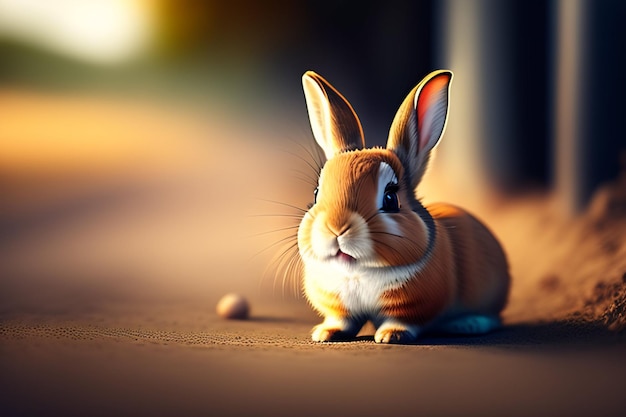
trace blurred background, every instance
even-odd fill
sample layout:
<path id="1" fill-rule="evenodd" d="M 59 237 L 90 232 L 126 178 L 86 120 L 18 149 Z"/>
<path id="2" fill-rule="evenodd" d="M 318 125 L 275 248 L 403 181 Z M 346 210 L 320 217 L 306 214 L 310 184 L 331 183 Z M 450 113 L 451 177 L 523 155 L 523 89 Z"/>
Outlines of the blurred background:
<path id="1" fill-rule="evenodd" d="M 348 98 L 361 118 L 369 145 L 384 145 L 394 113 L 408 91 L 433 69 L 447 68 L 455 72 L 448 129 L 421 193 L 428 200 L 445 199 L 480 211 L 486 200 L 516 198 L 529 192 L 552 196 L 564 218 L 582 212 L 597 186 L 618 176 L 626 147 L 623 120 L 626 91 L 626 3 L 619 0 L 435 0 L 375 2 L 317 1 L 84 0 L 0 0 L 0 311 L 7 313 L 29 311 L 70 312 L 121 299 L 168 298 L 205 302 L 209 310 L 225 290 L 256 296 L 269 286 L 273 295 L 294 284 L 294 277 L 270 277 L 266 286 L 264 268 L 284 270 L 293 275 L 293 229 L 249 241 L 250 235 L 297 225 L 297 211 L 260 200 L 267 199 L 305 207 L 314 186 L 297 181 L 315 156 L 300 84 L 301 73 L 311 69 L 323 75 Z"/>

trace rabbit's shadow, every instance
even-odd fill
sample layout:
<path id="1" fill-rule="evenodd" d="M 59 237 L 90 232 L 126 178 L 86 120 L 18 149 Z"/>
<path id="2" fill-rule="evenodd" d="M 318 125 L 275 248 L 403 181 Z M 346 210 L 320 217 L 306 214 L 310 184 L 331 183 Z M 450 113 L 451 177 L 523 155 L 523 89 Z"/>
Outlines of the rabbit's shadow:
<path id="1" fill-rule="evenodd" d="M 600 323 L 591 323 L 571 321 L 552 321 L 550 322 L 509 324 L 496 331 L 487 334 L 473 336 L 444 334 L 433 332 L 426 333 L 410 345 L 422 345 L 482 347 L 488 346 L 514 349 L 518 348 L 522 349 L 534 347 L 579 347 L 606 346 L 606 345 L 626 342 L 626 332 L 612 331 Z M 352 340 L 367 342 L 374 342 L 374 336 L 367 334 L 358 336 Z"/>

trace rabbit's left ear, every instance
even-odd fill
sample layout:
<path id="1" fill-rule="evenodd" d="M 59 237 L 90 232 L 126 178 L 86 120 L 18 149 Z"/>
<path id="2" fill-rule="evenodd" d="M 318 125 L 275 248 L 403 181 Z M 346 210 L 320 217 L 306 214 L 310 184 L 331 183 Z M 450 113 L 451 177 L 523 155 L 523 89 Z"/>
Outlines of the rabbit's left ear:
<path id="1" fill-rule="evenodd" d="M 364 137 L 361 124 L 352 107 L 344 97 L 322 77 L 312 71 L 307 71 L 302 78 L 303 87 L 311 126 L 315 139 L 323 150 L 328 160 L 338 153 L 348 150 L 360 149 L 364 147 Z"/>
<path id="2" fill-rule="evenodd" d="M 439 70 L 431 73 L 420 82 L 408 95 L 398 110 L 392 123 L 387 144 L 387 148 L 395 152 L 401 161 L 404 167 L 412 188 L 416 188 L 424 173 L 431 151 L 438 142 L 444 132 L 449 105 L 449 88 L 452 78 L 452 71 Z"/>

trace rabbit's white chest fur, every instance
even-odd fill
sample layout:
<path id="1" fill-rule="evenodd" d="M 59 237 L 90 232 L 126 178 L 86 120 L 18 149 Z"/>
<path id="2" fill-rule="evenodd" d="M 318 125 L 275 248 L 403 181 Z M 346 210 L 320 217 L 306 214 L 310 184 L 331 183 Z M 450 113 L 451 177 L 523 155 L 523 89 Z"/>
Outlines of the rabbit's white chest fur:
<path id="1" fill-rule="evenodd" d="M 401 267 L 378 268 L 362 267 L 351 267 L 339 262 L 308 262 L 306 266 L 305 285 L 313 284 L 318 288 L 328 293 L 336 294 L 342 302 L 344 308 L 354 315 L 374 316 L 379 312 L 381 296 L 387 291 L 400 287 L 408 281 L 422 266 L 419 262 L 414 264 Z"/>

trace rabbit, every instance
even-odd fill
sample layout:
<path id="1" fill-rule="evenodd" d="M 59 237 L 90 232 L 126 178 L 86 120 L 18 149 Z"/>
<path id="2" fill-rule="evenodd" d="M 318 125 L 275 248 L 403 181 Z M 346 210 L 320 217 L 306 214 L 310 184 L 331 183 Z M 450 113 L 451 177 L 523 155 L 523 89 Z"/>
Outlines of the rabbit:
<path id="1" fill-rule="evenodd" d="M 472 335 L 487 333 L 502 326 L 500 314 L 507 302 L 510 280 L 506 256 L 496 237 L 472 215 L 453 205 L 436 204 L 426 207 L 416 198 L 415 191 L 424 173 L 430 154 L 444 132 L 449 104 L 449 88 L 453 75 L 449 70 L 439 70 L 429 74 L 410 92 L 399 108 L 392 123 L 386 148 L 366 148 L 361 123 L 349 102 L 323 78 L 312 71 L 307 71 L 302 79 L 308 114 L 314 138 L 327 158 L 320 172 L 314 201 L 299 223 L 297 234 L 298 251 L 303 263 L 303 288 L 306 299 L 323 318 L 323 322 L 312 329 L 312 339 L 319 342 L 340 341 L 355 338 L 365 322 L 370 321 L 376 329 L 374 339 L 377 343 L 412 343 L 425 331 Z"/>

